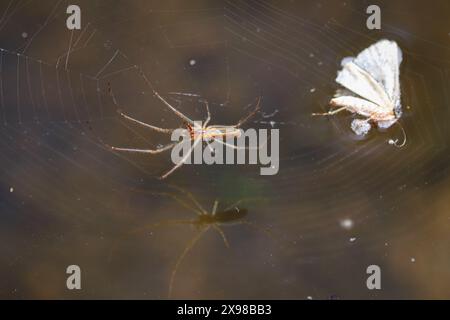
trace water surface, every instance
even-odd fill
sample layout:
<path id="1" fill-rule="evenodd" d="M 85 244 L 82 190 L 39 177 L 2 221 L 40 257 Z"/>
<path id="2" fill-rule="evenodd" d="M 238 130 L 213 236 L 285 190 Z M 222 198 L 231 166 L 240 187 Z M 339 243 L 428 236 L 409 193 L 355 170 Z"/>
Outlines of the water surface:
<path id="1" fill-rule="evenodd" d="M 4 298 L 167 298 L 170 278 L 177 259 L 199 230 L 196 226 L 158 223 L 173 219 L 196 219 L 196 213 L 183 206 L 176 198 L 192 204 L 187 191 L 209 212 L 217 199 L 219 213 L 236 201 L 245 200 L 238 206 L 251 226 L 239 220 L 222 228 L 230 245 L 228 249 L 219 233 L 211 229 L 204 233 L 179 266 L 173 285 L 173 298 L 344 298 L 450 298 L 449 130 L 450 46 L 449 4 L 444 0 L 431 6 L 420 1 L 382 1 L 382 30 L 376 31 L 366 29 L 366 4 L 356 1 L 326 1 L 269 2 L 252 0 L 223 2 L 199 1 L 145 2 L 80 1 L 83 30 L 71 32 L 65 26 L 65 4 L 54 1 L 2 1 L 0 26 L 2 115 L 0 147 L 0 245 L 0 296 Z M 180 127 L 183 122 L 164 107 L 154 96 L 138 70 L 142 70 L 160 93 L 183 92 L 195 93 L 210 101 L 213 123 L 232 124 L 248 113 L 247 105 L 262 95 L 262 112 L 247 127 L 280 129 L 280 171 L 275 176 L 261 176 L 257 165 L 185 165 L 165 181 L 156 178 L 171 167 L 170 155 L 129 155 L 112 153 L 104 144 L 144 148 L 154 147 L 169 142 L 169 137 L 136 126 L 120 119 L 110 95 L 111 90 L 124 111 L 147 123 L 163 127 Z M 350 129 L 351 115 L 344 114 L 331 118 L 312 118 L 310 113 L 324 111 L 337 86 L 334 81 L 342 57 L 354 55 L 381 38 L 395 39 L 405 54 L 401 69 L 403 115 L 400 121 L 408 136 L 408 146 L 398 150 L 386 142 L 402 135 L 396 126 L 384 132 L 374 130 L 363 140 L 355 138 Z M 196 97 L 170 99 L 175 106 L 193 118 L 204 119 L 204 109 Z M 66 268 L 73 263 L 82 269 L 82 291 L 66 290 Z M 371 291 L 366 288 L 366 268 L 374 263 L 382 269 L 382 290 Z"/>

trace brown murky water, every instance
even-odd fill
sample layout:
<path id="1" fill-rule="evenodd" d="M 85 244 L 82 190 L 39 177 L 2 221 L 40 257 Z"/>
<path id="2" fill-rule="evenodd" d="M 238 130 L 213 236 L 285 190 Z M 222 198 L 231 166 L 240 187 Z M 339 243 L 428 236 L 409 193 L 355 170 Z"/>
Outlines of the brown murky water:
<path id="1" fill-rule="evenodd" d="M 81 1 L 82 30 L 71 32 L 65 26 L 65 4 L 55 1 L 3 1 L 0 5 L 1 84 L 0 195 L 0 297 L 5 298 L 167 298 L 170 279 L 178 258 L 202 228 L 210 225 L 180 263 L 173 282 L 172 297 L 177 298 L 372 298 L 450 298 L 450 177 L 449 173 L 450 5 L 444 0 L 431 6 L 421 1 L 382 1 L 382 30 L 372 32 L 366 28 L 366 5 L 358 1 L 298 1 L 294 2 L 238 1 L 220 2 L 204 1 L 174 2 L 120 1 Z M 171 167 L 170 153 L 150 156 L 111 153 L 103 144 L 144 148 L 168 143 L 168 137 L 120 120 L 109 94 L 111 89 L 124 111 L 145 122 L 164 127 L 179 127 L 183 122 L 164 107 L 153 95 L 137 69 L 141 68 L 160 93 L 187 92 L 201 95 L 210 102 L 213 123 L 234 123 L 249 111 L 245 107 L 261 94 L 263 111 L 247 126 L 280 129 L 280 170 L 275 176 L 261 176 L 256 165 L 186 165 L 162 182 L 155 178 Z M 336 88 L 334 81 L 342 57 L 356 54 L 382 37 L 397 41 L 404 54 L 401 73 L 403 115 L 400 121 L 408 134 L 408 146 L 398 150 L 385 142 L 402 134 L 396 127 L 383 132 L 375 130 L 364 140 L 356 140 L 349 127 L 352 116 L 345 114 L 327 119 L 312 118 L 309 114 L 325 109 Z M 217 223 L 229 243 L 227 247 L 221 234 L 209 224 L 169 223 L 173 219 L 196 219 L 196 212 L 185 206 L 195 206 L 194 198 L 210 213 L 215 200 L 219 201 Z M 171 103 L 191 117 L 204 118 L 204 109 L 196 97 L 171 97 Z M 69 291 L 66 287 L 66 267 L 75 263 L 82 269 L 82 291 Z M 375 263 L 382 271 L 382 290 L 368 290 L 366 268 Z M 238 201 L 239 216 L 224 209 Z M 229 213 L 234 216 L 232 223 L 222 224 Z"/>

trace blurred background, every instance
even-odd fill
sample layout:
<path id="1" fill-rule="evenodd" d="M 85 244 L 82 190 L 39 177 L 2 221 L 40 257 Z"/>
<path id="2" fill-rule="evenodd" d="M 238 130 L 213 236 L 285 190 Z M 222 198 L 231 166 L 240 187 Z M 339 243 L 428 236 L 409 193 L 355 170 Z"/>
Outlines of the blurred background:
<path id="1" fill-rule="evenodd" d="M 230 247 L 212 227 L 202 235 L 180 263 L 173 284 L 171 297 L 202 299 L 450 299 L 450 178 L 449 174 L 450 4 L 446 1 L 376 1 L 381 9 L 381 30 L 368 30 L 366 8 L 375 3 L 363 1 L 105 1 L 77 1 L 81 11 L 81 30 L 68 30 L 66 25 L 68 1 L 1 0 L 0 5 L 0 106 L 0 297 L 6 299 L 71 299 L 76 298 L 167 299 L 171 275 L 181 254 L 200 230 L 196 226 L 164 223 L 171 219 L 196 219 L 196 213 L 182 205 L 177 199 L 193 206 L 194 198 L 209 212 L 217 199 L 220 211 L 240 200 L 239 209 L 248 212 L 244 219 L 222 227 Z M 280 171 L 274 176 L 260 176 L 258 165 L 185 165 L 163 182 L 156 178 L 173 166 L 168 153 L 153 156 L 112 153 L 104 144 L 149 149 L 169 142 L 170 137 L 135 126 L 119 117 L 110 92 L 125 113 L 153 125 L 175 129 L 184 123 L 155 98 L 141 71 L 160 93 L 190 118 L 204 119 L 204 109 L 197 96 L 175 96 L 169 92 L 187 92 L 209 100 L 213 123 L 233 124 L 249 112 L 248 105 L 262 95 L 262 111 L 247 127 L 280 129 Z M 403 52 L 403 62 L 400 69 L 403 113 L 400 121 L 408 136 L 408 144 L 399 150 L 386 142 L 402 136 L 396 125 L 385 132 L 375 129 L 364 139 L 356 139 L 350 128 L 352 114 L 342 114 L 328 118 L 312 118 L 310 113 L 324 111 L 338 86 L 334 82 L 342 57 L 353 56 L 381 38 L 396 40 Z M 67 265 L 80 265 L 82 290 L 66 289 Z M 374 264 L 381 267 L 381 290 L 366 289 L 367 267 Z"/>

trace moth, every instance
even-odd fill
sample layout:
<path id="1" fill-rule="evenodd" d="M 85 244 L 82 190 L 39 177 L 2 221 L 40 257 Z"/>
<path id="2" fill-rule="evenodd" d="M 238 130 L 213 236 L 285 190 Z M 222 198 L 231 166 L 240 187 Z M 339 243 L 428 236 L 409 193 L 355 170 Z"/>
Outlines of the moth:
<path id="1" fill-rule="evenodd" d="M 365 49 L 355 57 L 346 57 L 341 62 L 342 69 L 338 72 L 336 80 L 343 88 L 337 90 L 335 95 L 330 102 L 331 110 L 325 113 L 313 113 L 313 115 L 334 115 L 345 110 L 360 116 L 352 121 L 351 128 L 356 135 L 363 136 L 369 132 L 373 124 L 383 129 L 387 129 L 397 122 L 402 115 L 399 70 L 402 59 L 402 52 L 395 41 L 383 39 Z M 406 143 L 406 134 L 402 127 L 404 140 L 400 145 L 397 140 L 390 139 L 388 143 L 402 148 Z"/>

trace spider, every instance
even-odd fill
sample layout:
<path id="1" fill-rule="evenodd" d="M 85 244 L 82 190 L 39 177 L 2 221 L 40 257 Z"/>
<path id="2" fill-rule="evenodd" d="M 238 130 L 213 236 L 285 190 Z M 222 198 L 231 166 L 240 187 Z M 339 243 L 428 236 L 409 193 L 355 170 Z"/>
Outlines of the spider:
<path id="1" fill-rule="evenodd" d="M 240 127 L 255 115 L 260 109 L 261 96 L 256 99 L 255 108 L 246 116 L 242 118 L 239 122 L 233 125 L 208 125 L 211 119 L 211 116 L 208 102 L 205 100 L 200 100 L 205 106 L 207 115 L 205 120 L 202 125 L 192 120 L 174 107 L 155 90 L 148 80 L 144 78 L 150 86 L 153 93 L 162 103 L 184 121 L 190 140 L 193 141 L 189 150 L 177 164 L 159 178 L 164 180 L 187 161 L 195 147 L 201 142 L 206 142 L 211 150 L 210 142 L 215 141 L 228 147 L 235 149 L 249 149 L 245 147 L 240 147 L 224 142 L 222 139 L 226 137 L 239 137 L 241 133 Z M 161 133 L 171 134 L 176 129 L 169 129 L 157 127 L 138 120 L 122 112 L 110 88 L 110 92 L 114 104 L 119 108 L 118 113 L 125 119 L 142 126 Z M 174 142 L 157 149 L 140 149 L 109 146 L 112 150 L 122 152 L 157 154 L 171 149 L 181 142 Z"/>
<path id="2" fill-rule="evenodd" d="M 184 195 L 186 199 L 169 192 L 149 192 L 153 195 L 169 196 L 185 208 L 196 214 L 196 218 L 188 219 L 174 219 L 146 225 L 138 228 L 132 231 L 133 234 L 142 232 L 152 227 L 157 227 L 167 225 L 189 225 L 193 226 L 197 229 L 196 233 L 187 244 L 177 260 L 172 271 L 169 283 L 168 298 L 172 295 L 174 281 L 177 271 L 183 260 L 189 252 L 195 245 L 204 233 L 212 228 L 219 234 L 227 248 L 231 247 L 221 226 L 244 224 L 258 231 L 263 233 L 272 239 L 275 239 L 270 231 L 258 226 L 244 218 L 249 214 L 247 209 L 237 207 L 244 202 L 262 200 L 261 198 L 242 199 L 234 203 L 222 210 L 218 210 L 219 205 L 219 201 L 216 199 L 210 212 L 203 208 L 191 193 L 181 188 L 172 185 L 171 187 L 177 190 Z"/>

